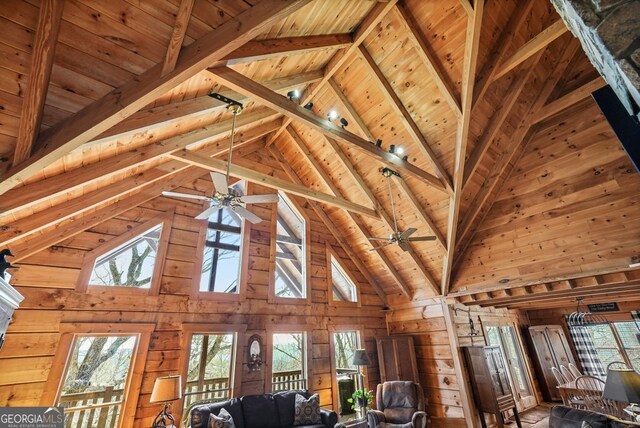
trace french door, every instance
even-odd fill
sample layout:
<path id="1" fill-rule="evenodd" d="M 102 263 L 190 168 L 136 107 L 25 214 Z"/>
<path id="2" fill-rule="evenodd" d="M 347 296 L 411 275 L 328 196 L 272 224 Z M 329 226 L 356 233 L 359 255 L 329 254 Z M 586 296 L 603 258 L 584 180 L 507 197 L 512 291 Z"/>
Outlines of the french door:
<path id="1" fill-rule="evenodd" d="M 488 345 L 500 346 L 505 363 L 508 369 L 509 379 L 519 412 L 536 406 L 537 402 L 532 388 L 528 370 L 524 359 L 521 345 L 514 325 L 488 325 L 486 328 L 486 334 Z"/>

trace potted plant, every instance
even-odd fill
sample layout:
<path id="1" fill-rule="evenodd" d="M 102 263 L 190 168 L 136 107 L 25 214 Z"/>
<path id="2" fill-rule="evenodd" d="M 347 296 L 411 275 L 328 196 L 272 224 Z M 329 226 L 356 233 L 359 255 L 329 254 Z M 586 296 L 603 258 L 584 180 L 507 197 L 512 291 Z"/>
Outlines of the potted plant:
<path id="1" fill-rule="evenodd" d="M 371 408 L 369 404 L 373 402 L 374 396 L 371 390 L 368 391 L 357 389 L 347 401 L 352 404 L 352 410 L 355 410 L 357 408 L 366 410 Z"/>

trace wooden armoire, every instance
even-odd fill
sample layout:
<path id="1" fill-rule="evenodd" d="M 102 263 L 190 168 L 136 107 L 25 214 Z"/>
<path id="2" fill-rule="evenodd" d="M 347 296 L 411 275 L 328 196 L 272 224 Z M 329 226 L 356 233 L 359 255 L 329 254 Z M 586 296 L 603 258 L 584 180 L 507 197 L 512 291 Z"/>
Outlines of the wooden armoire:
<path id="1" fill-rule="evenodd" d="M 501 413 L 512 409 L 518 427 L 522 428 L 515 402 L 503 356 L 499 346 L 471 346 L 463 348 L 469 374 L 469 378 L 472 388 L 477 409 L 479 410 L 481 423 L 483 428 L 487 428 L 484 413 L 491 413 L 495 415 L 498 427 L 502 428 L 504 424 Z"/>
<path id="2" fill-rule="evenodd" d="M 419 383 L 417 365 L 413 337 L 409 336 L 391 336 L 377 339 L 377 345 L 381 382 L 400 380 L 409 381 Z"/>
<path id="3" fill-rule="evenodd" d="M 561 401 L 562 398 L 557 387 L 557 382 L 550 368 L 555 367 L 559 369 L 561 365 L 567 366 L 571 363 L 575 365 L 575 361 L 564 332 L 563 327 L 559 325 L 529 326 L 529 337 L 538 380 L 539 380 L 542 394 L 546 401 Z"/>

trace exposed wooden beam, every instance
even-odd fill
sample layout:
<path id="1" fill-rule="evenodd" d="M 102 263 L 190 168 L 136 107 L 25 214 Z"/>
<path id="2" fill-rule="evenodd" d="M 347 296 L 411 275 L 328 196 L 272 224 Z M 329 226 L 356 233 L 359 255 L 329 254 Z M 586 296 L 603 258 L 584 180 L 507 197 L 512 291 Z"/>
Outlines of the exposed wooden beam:
<path id="1" fill-rule="evenodd" d="M 402 123 L 418 148 L 430 163 L 435 172 L 437 177 L 441 180 L 450 196 L 453 192 L 451 181 L 446 171 L 438 159 L 437 154 L 435 153 L 395 91 L 365 47 L 361 45 L 358 50 L 361 58 L 372 75 L 374 83 L 383 94 L 394 111 L 399 116 Z"/>
<path id="2" fill-rule="evenodd" d="M 449 291 L 454 254 L 456 243 L 456 236 L 462 191 L 466 151 L 469 136 L 475 79 L 481 29 L 484 12 L 484 0 L 475 0 L 473 15 L 468 18 L 465 45 L 465 50 L 462 80 L 462 117 L 458 124 L 455 152 L 454 174 L 453 181 L 454 194 L 450 197 L 447 234 L 447 252 L 443 260 L 442 283 L 442 294 L 446 296 Z"/>
<path id="3" fill-rule="evenodd" d="M 493 79 L 495 80 L 500 78 L 509 72 L 539 51 L 543 49 L 559 37 L 566 33 L 568 30 L 563 21 L 559 19 L 533 38 L 519 49 L 510 57 L 501 63 L 494 74 Z"/>
<path id="4" fill-rule="evenodd" d="M 300 99 L 299 105 L 305 105 L 315 97 L 321 89 L 328 81 L 345 63 L 348 60 L 358 47 L 395 5 L 398 0 L 390 0 L 387 2 L 379 2 L 373 6 L 371 10 L 358 26 L 353 35 L 353 41 L 350 46 L 335 53 L 324 68 L 324 74 L 323 78 L 306 89 Z M 283 124 L 283 126 L 268 139 L 267 146 L 270 146 L 291 122 L 292 118 L 288 118 Z"/>
<path id="5" fill-rule="evenodd" d="M 169 40 L 169 45 L 165 57 L 161 74 L 165 75 L 174 69 L 178 59 L 186 33 L 192 10 L 195 0 L 181 0 L 179 8 L 172 33 Z"/>
<path id="6" fill-rule="evenodd" d="M 264 29 L 308 3 L 311 0 L 262 0 L 260 3 L 226 22 L 183 49 L 174 70 L 163 76 L 161 75 L 163 64 L 158 64 L 131 81 L 116 89 L 43 133 L 38 142 L 38 148 L 29 159 L 11 168 L 0 183 L 0 195 L 24 180 L 132 114 L 150 102 L 204 69 L 256 36 Z"/>
<path id="7" fill-rule="evenodd" d="M 547 119 L 590 96 L 595 91 L 607 85 L 606 81 L 602 77 L 598 76 L 598 77 L 556 100 L 547 104 L 538 110 L 532 122 L 536 123 Z"/>
<path id="8" fill-rule="evenodd" d="M 236 90 L 269 107 L 285 115 L 298 120 L 326 135 L 344 142 L 379 160 L 385 164 L 415 177 L 437 189 L 446 190 L 439 179 L 427 172 L 403 160 L 398 156 L 387 152 L 377 147 L 372 143 L 316 115 L 312 112 L 279 95 L 260 84 L 227 67 L 221 67 L 212 70 L 224 85 Z"/>
<path id="9" fill-rule="evenodd" d="M 359 133 L 371 141 L 375 140 L 375 136 L 371 132 L 334 79 L 329 79 L 329 86 L 341 105 L 348 113 L 351 118 L 354 122 L 353 125 Z M 327 138 L 328 145 L 331 145 L 340 160 L 350 173 L 353 178 L 374 205 L 379 212 L 384 211 L 379 208 L 380 204 L 360 175 L 356 170 L 343 151 L 334 140 Z M 418 215 L 431 230 L 446 251 L 446 243 L 442 235 L 431 219 L 426 213 L 417 198 L 404 179 L 397 180 Z"/>
<path id="10" fill-rule="evenodd" d="M 96 163 L 86 165 L 61 174 L 30 183 L 19 188 L 10 190 L 0 202 L 0 215 L 4 216 L 29 207 L 96 181 L 160 158 L 174 151 L 180 150 L 191 144 L 225 137 L 230 134 L 231 126 L 231 119 L 209 126 L 145 146 L 104 159 Z M 260 121 L 273 119 L 277 113 L 264 110 L 254 111 L 238 117 L 236 122 L 237 130 L 234 146 L 237 148 L 276 129 L 282 121 L 268 122 L 263 126 L 247 128 Z M 225 140 L 213 145 L 226 153 L 229 141 Z"/>
<path id="11" fill-rule="evenodd" d="M 309 204 L 336 240 L 372 287 L 385 304 L 387 300 L 387 295 L 377 281 L 370 272 L 368 268 L 362 262 L 349 243 L 345 239 L 343 234 L 338 230 L 333 222 L 318 203 L 314 201 L 309 201 Z M 266 148 L 270 153 L 278 162 L 285 172 L 293 182 L 299 185 L 303 185 L 301 179 L 284 158 L 280 152 L 273 147 Z"/>
<path id="12" fill-rule="evenodd" d="M 207 95 L 195 98 L 141 110 L 116 125 L 82 146 L 83 149 L 101 143 L 127 137 L 142 132 L 179 123 L 183 121 L 198 118 L 223 109 L 227 106 L 218 100 Z M 298 89 L 322 78 L 322 73 L 317 71 L 276 78 L 263 82 L 265 86 L 280 94 L 292 89 Z M 218 92 L 224 96 L 243 103 L 249 101 L 247 97 L 235 91 L 225 90 Z"/>
<path id="13" fill-rule="evenodd" d="M 30 235 L 25 238 L 11 243 L 7 246 L 16 256 L 13 261 L 18 262 L 74 236 L 107 220 L 158 197 L 163 190 L 173 190 L 197 179 L 202 176 L 202 171 L 196 168 L 187 168 L 163 180 L 155 182 L 130 196 L 119 199 L 108 205 L 90 212 L 76 214 L 60 222 L 38 234 Z"/>
<path id="14" fill-rule="evenodd" d="M 539 51 L 533 58 L 526 72 L 520 73 L 514 78 L 505 95 L 499 109 L 493 113 L 490 120 L 473 151 L 465 164 L 465 168 L 463 182 L 463 189 L 474 172 L 491 144 L 494 140 L 505 121 L 512 111 L 514 105 L 543 55 L 544 51 Z"/>
<path id="15" fill-rule="evenodd" d="M 473 7 L 470 1 L 471 0 L 459 0 L 460 3 L 463 8 L 468 16 L 472 16 L 474 11 L 473 12 Z"/>
<path id="16" fill-rule="evenodd" d="M 511 137 L 513 143 L 512 148 L 502 155 L 492 167 L 492 175 L 486 179 L 482 187 L 476 194 L 472 202 L 467 209 L 464 217 L 459 227 L 458 245 L 463 245 L 456 257 L 456 265 L 460 261 L 474 234 L 471 229 L 473 225 L 478 223 L 479 216 L 488 212 L 491 205 L 490 197 L 497 194 L 496 190 L 509 165 L 515 165 L 515 161 L 523 151 L 536 133 L 536 129 L 530 129 L 531 116 L 542 107 L 563 75 L 579 47 L 578 43 L 572 40 L 566 46 L 555 62 L 555 66 L 540 92 L 530 105 L 529 109 L 521 120 Z"/>
<path id="17" fill-rule="evenodd" d="M 52 68 L 58 32 L 64 6 L 64 0 L 43 0 L 40 5 L 39 17 L 32 49 L 31 64 L 20 115 L 17 140 L 12 163 L 16 165 L 24 161 L 30 157 L 33 146 L 38 136 Z"/>
<path id="18" fill-rule="evenodd" d="M 316 35 L 269 39 L 261 40 L 252 40 L 234 50 L 231 54 L 227 55 L 224 59 L 213 64 L 214 67 L 257 61 L 286 55 L 303 54 L 323 50 L 348 48 L 353 42 L 352 34 L 323 34 L 321 35 Z"/>
<path id="19" fill-rule="evenodd" d="M 517 4 L 513 13 L 490 54 L 485 63 L 477 78 L 474 90 L 473 108 L 475 108 L 486 92 L 488 88 L 494 80 L 494 76 L 497 68 L 503 60 L 506 53 L 512 42 L 515 35 L 525 22 L 530 12 L 535 0 L 527 0 L 522 4 Z"/>
<path id="20" fill-rule="evenodd" d="M 375 210 L 358 204 L 301 186 L 295 184 L 281 179 L 257 172 L 249 168 L 242 167 L 237 165 L 231 165 L 230 171 L 230 175 L 268 187 L 283 191 L 287 193 L 324 203 L 343 209 L 374 218 L 379 220 L 379 217 Z M 183 150 L 168 155 L 177 160 L 212 171 L 226 173 L 227 162 L 217 159 L 209 158 L 187 150 Z"/>
<path id="21" fill-rule="evenodd" d="M 413 45 L 416 52 L 435 82 L 446 101 L 457 116 L 461 115 L 461 109 L 460 102 L 456 95 L 454 90 L 447 77 L 442 65 L 439 61 L 426 41 L 423 35 L 418 32 L 415 20 L 405 4 L 397 4 L 396 10 L 400 22 L 404 27 L 409 40 Z M 462 2 L 469 4 L 466 0 Z"/>
<path id="22" fill-rule="evenodd" d="M 323 183 L 335 196 L 344 197 L 340 190 L 335 184 L 330 176 L 325 172 L 320 163 L 313 155 L 297 132 L 290 125 L 285 132 L 295 144 L 298 149 L 303 155 L 313 171 L 320 177 Z M 376 252 L 381 259 L 387 271 L 391 274 L 400 290 L 404 295 L 410 299 L 412 294 L 410 287 L 406 284 L 384 252 L 379 249 Z M 365 240 L 372 235 L 370 231 L 361 219 L 351 212 L 347 212 Z M 377 209 L 385 223 L 388 218 L 386 212 L 382 209 Z"/>

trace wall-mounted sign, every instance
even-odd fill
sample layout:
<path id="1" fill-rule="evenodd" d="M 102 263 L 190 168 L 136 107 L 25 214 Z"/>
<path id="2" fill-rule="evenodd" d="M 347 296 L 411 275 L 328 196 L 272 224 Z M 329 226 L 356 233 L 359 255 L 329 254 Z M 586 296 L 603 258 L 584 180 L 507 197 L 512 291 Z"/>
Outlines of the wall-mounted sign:
<path id="1" fill-rule="evenodd" d="M 614 302 L 607 302 L 609 303 L 588 304 L 587 306 L 590 312 L 594 313 L 603 312 L 608 312 L 619 311 L 618 303 Z"/>

